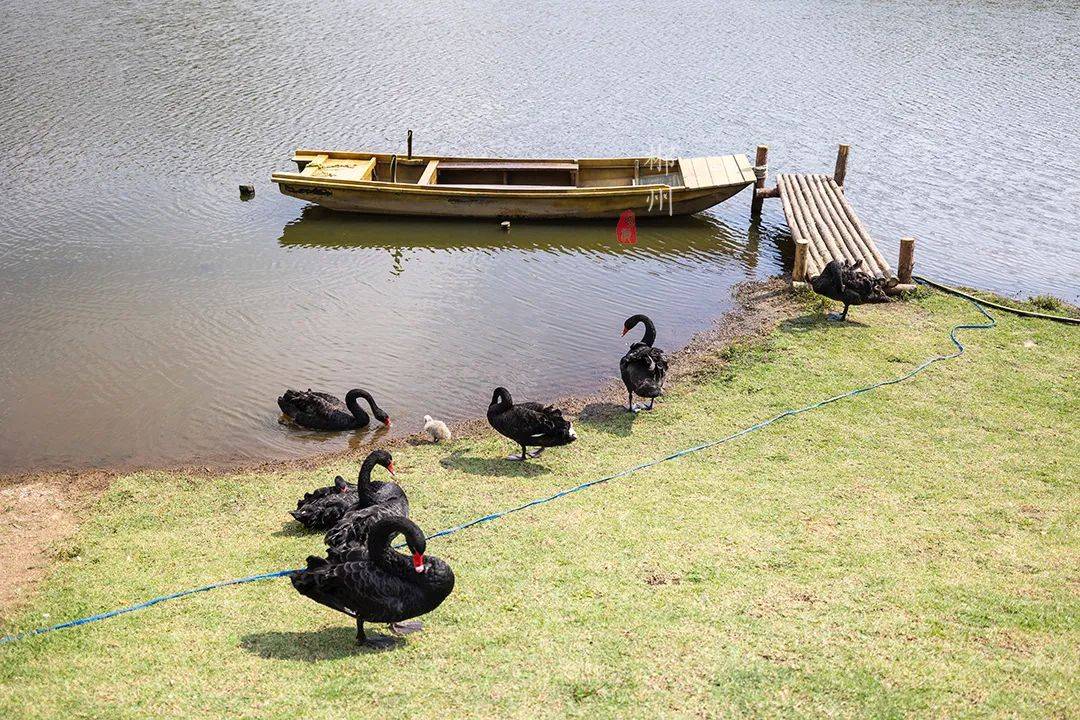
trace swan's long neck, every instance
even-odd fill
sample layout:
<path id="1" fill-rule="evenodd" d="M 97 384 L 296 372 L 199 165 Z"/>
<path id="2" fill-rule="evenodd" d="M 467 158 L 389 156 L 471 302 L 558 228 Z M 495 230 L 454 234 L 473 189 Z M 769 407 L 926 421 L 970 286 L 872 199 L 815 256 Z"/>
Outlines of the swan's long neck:
<path id="1" fill-rule="evenodd" d="M 390 540 L 399 533 L 404 533 L 410 552 L 415 552 L 415 548 L 420 546 L 422 535 L 418 530 L 395 521 L 396 519 L 388 519 L 377 523 L 368 533 L 368 548 L 369 556 L 375 564 L 383 569 L 397 573 L 412 572 L 410 559 L 390 547 Z"/>
<path id="2" fill-rule="evenodd" d="M 374 410 L 375 404 L 371 394 L 361 389 L 350 390 L 346 395 L 345 400 L 346 408 L 359 420 L 366 420 L 367 414 L 359 405 L 357 399 L 363 397 Z"/>
<path id="3" fill-rule="evenodd" d="M 371 479 L 371 475 L 375 465 L 377 464 L 373 456 L 369 455 L 363 462 L 360 469 L 358 477 L 358 491 L 362 496 L 370 491 Z"/>
<path id="4" fill-rule="evenodd" d="M 641 320 L 645 327 L 645 331 L 641 342 L 648 346 L 652 347 L 656 337 L 656 330 L 654 324 L 649 317 L 645 317 Z"/>

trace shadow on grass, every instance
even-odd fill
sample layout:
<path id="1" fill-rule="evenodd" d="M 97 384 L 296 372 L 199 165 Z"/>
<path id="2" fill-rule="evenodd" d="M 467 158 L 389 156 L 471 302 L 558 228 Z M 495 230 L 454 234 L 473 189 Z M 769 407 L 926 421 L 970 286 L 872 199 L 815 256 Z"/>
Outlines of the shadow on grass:
<path id="1" fill-rule="evenodd" d="M 534 477 L 547 473 L 548 469 L 544 466 L 538 464 L 540 460 L 532 459 L 524 462 L 508 460 L 504 457 L 484 458 L 465 455 L 463 450 L 456 450 L 439 461 L 443 467 L 474 475 L 509 477 Z"/>
<path id="2" fill-rule="evenodd" d="M 624 437 L 630 435 L 633 423 L 638 414 L 629 412 L 626 407 L 620 404 L 609 402 L 598 402 L 586 405 L 579 414 L 577 421 L 591 429 L 613 435 Z"/>
<path id="3" fill-rule="evenodd" d="M 290 537 L 313 536 L 320 535 L 325 531 L 319 531 L 309 530 L 295 520 L 286 520 L 280 529 L 271 533 L 275 537 Z"/>
<path id="4" fill-rule="evenodd" d="M 350 625 L 328 627 L 317 631 L 299 632 L 275 631 L 248 634 L 241 638 L 240 647 L 249 652 L 268 659 L 297 660 L 308 662 L 317 662 L 358 655 L 388 651 L 402 646 L 406 641 L 402 638 L 373 632 L 367 627 L 367 638 L 377 641 L 378 646 L 361 646 L 356 643 L 355 627 Z"/>
<path id="5" fill-rule="evenodd" d="M 813 313 L 782 321 L 779 326 L 780 332 L 799 333 L 823 327 L 828 328 L 842 328 L 850 326 L 865 328 L 870 326 L 852 318 L 851 312 L 846 321 L 831 320 L 825 312 L 820 313 Z M 856 308 L 852 306 L 852 313 Z"/>

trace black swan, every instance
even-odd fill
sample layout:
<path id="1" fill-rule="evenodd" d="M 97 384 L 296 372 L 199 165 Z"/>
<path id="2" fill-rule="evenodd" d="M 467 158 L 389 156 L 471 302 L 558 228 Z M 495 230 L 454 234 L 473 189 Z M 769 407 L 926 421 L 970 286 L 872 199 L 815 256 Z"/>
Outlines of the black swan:
<path id="1" fill-rule="evenodd" d="M 322 487 L 306 494 L 297 503 L 297 508 L 289 513 L 308 530 L 324 530 L 330 528 L 341 518 L 344 513 L 356 504 L 358 496 L 356 487 L 346 482 L 341 476 L 337 476 L 332 486 Z"/>
<path id="2" fill-rule="evenodd" d="M 637 412 L 639 408 L 633 402 L 634 395 L 649 399 L 649 404 L 643 408 L 651 411 L 656 397 L 662 395 L 662 388 L 668 366 L 662 350 L 653 347 L 656 334 L 655 327 L 650 318 L 642 314 L 630 316 L 624 323 L 622 334 L 624 336 L 637 325 L 643 323 L 646 330 L 641 341 L 633 344 L 620 361 L 621 376 L 628 392 L 628 411 Z"/>
<path id="3" fill-rule="evenodd" d="M 358 405 L 357 398 L 364 398 L 368 403 L 375 418 L 389 428 L 391 424 L 391 420 L 382 409 L 378 407 L 370 393 L 362 389 L 353 389 L 348 392 L 343 403 L 337 398 L 328 394 L 309 390 L 302 392 L 289 389 L 277 399 L 281 412 L 297 424 L 308 429 L 333 431 L 362 428 L 366 427 L 370 421 L 368 414 Z"/>
<path id="4" fill-rule="evenodd" d="M 357 630 L 357 643 L 364 644 L 368 640 L 363 626 L 364 622 L 390 622 L 392 630 L 403 632 L 419 629 L 420 623 L 405 624 L 401 622 L 430 612 L 442 603 L 454 588 L 454 575 L 448 564 L 439 558 L 425 555 L 426 541 L 423 533 L 416 524 L 404 517 L 392 517 L 381 520 L 370 529 L 366 554 L 356 554 L 340 563 L 313 556 L 307 557 L 307 567 L 292 576 L 291 581 L 297 591 L 321 604 L 355 618 Z M 399 533 L 404 534 L 412 558 L 392 549 L 389 541 Z"/>
<path id="5" fill-rule="evenodd" d="M 407 517 L 409 510 L 408 498 L 399 484 L 392 482 L 371 481 L 371 473 L 376 465 L 381 465 L 394 475 L 392 454 L 384 450 L 375 450 L 366 457 L 359 472 L 356 498 L 354 504 L 343 513 L 335 524 L 324 536 L 331 560 L 339 561 L 358 549 L 364 548 L 369 530 L 379 521 L 388 517 Z"/>
<path id="6" fill-rule="evenodd" d="M 830 260 L 819 275 L 807 279 L 815 293 L 843 303 L 844 307 L 842 314 L 838 316 L 830 314 L 830 319 L 846 320 L 850 305 L 859 305 L 867 303 L 888 301 L 885 290 L 889 285 L 889 281 L 878 277 L 872 276 L 860 269 L 862 258 L 852 264 L 847 261 Z"/>
<path id="7" fill-rule="evenodd" d="M 506 459 L 523 461 L 528 457 L 538 457 L 544 448 L 566 445 L 575 441 L 577 437 L 571 422 L 564 419 L 561 410 L 532 402 L 514 404 L 510 394 L 504 387 L 495 388 L 487 413 L 488 422 L 496 431 L 520 445 L 522 449 L 521 456 L 511 455 Z M 538 447 L 536 451 L 530 454 L 527 450 L 529 446 Z"/>

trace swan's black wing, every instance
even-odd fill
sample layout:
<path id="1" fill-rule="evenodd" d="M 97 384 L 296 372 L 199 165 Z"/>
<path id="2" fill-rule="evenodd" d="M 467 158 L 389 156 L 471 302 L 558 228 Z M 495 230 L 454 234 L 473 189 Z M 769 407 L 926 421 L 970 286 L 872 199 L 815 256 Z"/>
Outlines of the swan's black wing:
<path id="1" fill-rule="evenodd" d="M 402 487 L 395 482 L 373 481 L 370 484 L 371 495 L 376 503 L 383 503 L 395 501 L 407 501 L 407 497 Z M 406 516 L 403 512 L 402 516 Z"/>
<path id="2" fill-rule="evenodd" d="M 312 429 L 323 430 L 338 430 L 356 426 L 357 421 L 343 401 L 329 394 L 320 392 L 287 390 L 277 401 L 281 411 L 299 425 Z"/>
<path id="3" fill-rule="evenodd" d="M 560 409 L 533 402 L 526 402 L 515 405 L 511 410 L 521 428 L 522 434 L 517 440 L 527 446 L 552 446 L 568 444 L 576 439 L 571 423 L 564 418 Z"/>
<path id="4" fill-rule="evenodd" d="M 349 510 L 355 506 L 358 496 L 356 491 L 342 493 L 335 493 L 305 504 L 296 510 L 290 512 L 295 519 L 310 530 L 325 530 L 334 526 Z"/>
<path id="5" fill-rule="evenodd" d="M 297 414 L 315 413 L 328 414 L 339 410 L 348 412 L 347 408 L 341 400 L 330 394 L 308 390 L 304 391 L 299 391 L 288 389 L 283 395 L 278 398 L 278 404 L 283 413 L 293 417 Z"/>
<path id="6" fill-rule="evenodd" d="M 333 485 L 318 488 L 305 494 L 297 503 L 298 510 L 311 503 L 333 495 L 347 495 L 351 492 L 354 496 L 357 491 L 356 485 L 345 481 L 341 476 L 337 476 Z"/>
<path id="7" fill-rule="evenodd" d="M 842 271 L 845 299 L 851 304 L 859 304 L 874 301 L 886 300 L 883 288 L 884 281 L 859 269 L 855 266 L 845 266 Z"/>
<path id="8" fill-rule="evenodd" d="M 407 517 L 409 509 L 408 502 L 402 491 L 400 498 L 362 508 L 356 508 L 345 513 L 337 523 L 326 534 L 324 539 L 332 559 L 339 559 L 367 542 L 367 534 L 371 527 L 380 520 L 390 517 Z"/>
<path id="9" fill-rule="evenodd" d="M 662 394 L 662 388 L 668 365 L 662 350 L 637 342 L 623 357 L 620 362 L 620 371 L 625 384 L 629 390 L 642 397 L 657 397 Z"/>
<path id="10" fill-rule="evenodd" d="M 544 434 L 555 433 L 565 428 L 569 424 L 563 417 L 561 410 L 550 405 L 546 406 L 535 402 L 517 403 L 513 409 L 519 420 L 520 425 L 531 434 Z"/>
<path id="11" fill-rule="evenodd" d="M 809 283 L 815 292 L 831 299 L 843 302 L 845 301 L 843 270 L 841 263 L 832 259 L 823 269 L 819 275 L 809 278 Z"/>
<path id="12" fill-rule="evenodd" d="M 292 576 L 291 581 L 297 591 L 321 604 L 353 617 L 359 617 L 365 620 L 391 622 L 409 618 L 407 603 L 414 595 L 404 582 L 377 567 L 368 559 L 360 559 L 337 563 L 314 557 L 308 557 L 308 568 Z"/>

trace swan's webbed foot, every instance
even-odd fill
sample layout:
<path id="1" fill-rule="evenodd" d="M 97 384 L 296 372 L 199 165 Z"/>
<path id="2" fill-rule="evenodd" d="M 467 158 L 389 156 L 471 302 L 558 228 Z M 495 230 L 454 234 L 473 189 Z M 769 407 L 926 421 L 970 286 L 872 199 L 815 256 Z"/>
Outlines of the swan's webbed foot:
<path id="1" fill-rule="evenodd" d="M 516 461 L 518 462 L 523 461 L 527 458 L 525 454 L 510 454 L 504 459 L 511 461 Z"/>
<path id="2" fill-rule="evenodd" d="M 655 398 L 650 398 L 648 405 L 643 407 L 644 410 L 648 411 L 652 411 L 654 408 Z"/>
<path id="3" fill-rule="evenodd" d="M 638 413 L 642 408 L 636 404 L 632 403 L 628 406 L 627 411 L 631 413 Z"/>
<path id="4" fill-rule="evenodd" d="M 362 647 L 373 650 L 386 650 L 402 642 L 400 638 L 395 636 L 379 635 L 372 635 L 363 642 L 358 644 Z"/>
<path id="5" fill-rule="evenodd" d="M 840 322 L 845 320 L 845 316 L 838 313 L 829 313 L 827 316 L 827 320 L 831 321 Z"/>
<path id="6" fill-rule="evenodd" d="M 534 451 L 527 454 L 527 458 L 536 458 L 541 455 L 545 448 L 543 447 L 539 447 Z"/>
<path id="7" fill-rule="evenodd" d="M 422 631 L 423 627 L 423 623 L 417 620 L 392 623 L 388 626 L 392 632 L 398 635 L 406 635 L 416 633 Z"/>
<path id="8" fill-rule="evenodd" d="M 356 641 L 358 646 L 371 649 L 379 650 L 383 650 L 392 646 L 400 642 L 399 639 L 391 636 L 379 635 L 368 636 L 365 631 L 363 625 L 364 620 L 357 618 L 357 632 Z"/>

